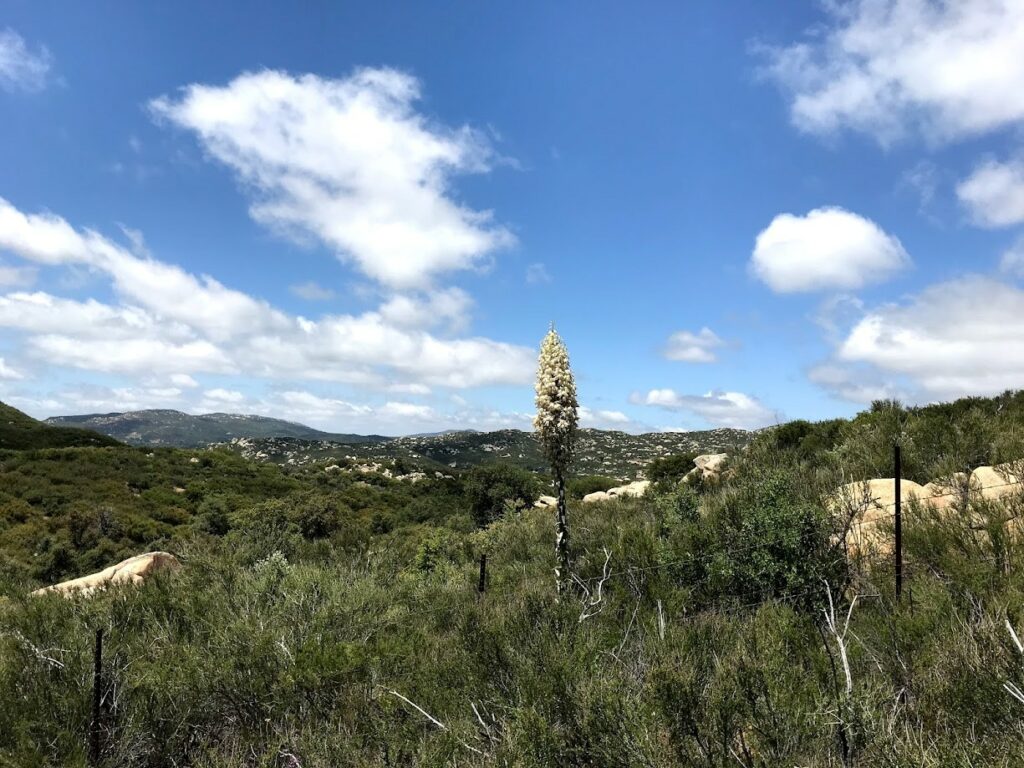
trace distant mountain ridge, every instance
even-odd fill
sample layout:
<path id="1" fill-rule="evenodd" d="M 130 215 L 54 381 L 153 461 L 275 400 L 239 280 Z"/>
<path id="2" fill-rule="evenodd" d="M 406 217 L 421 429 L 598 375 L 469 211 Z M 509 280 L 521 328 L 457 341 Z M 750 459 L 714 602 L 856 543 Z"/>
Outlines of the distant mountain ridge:
<path id="1" fill-rule="evenodd" d="M 532 471 L 546 471 L 546 462 L 533 433 L 514 429 L 492 431 L 454 430 L 398 437 L 328 433 L 298 423 L 262 416 L 219 413 L 192 415 L 173 410 L 154 410 L 47 418 L 46 424 L 89 428 L 133 445 L 194 448 L 220 444 L 249 458 L 283 464 L 300 465 L 349 457 L 377 460 L 409 459 L 422 460 L 436 467 L 465 468 L 492 461 L 502 461 L 516 464 Z M 658 432 L 635 435 L 617 431 L 580 429 L 575 471 L 582 474 L 600 474 L 631 480 L 651 461 L 662 456 L 690 452 L 706 453 L 731 450 L 747 444 L 753 435 L 743 430 L 723 428 L 691 432 Z"/>
<path id="2" fill-rule="evenodd" d="M 291 438 L 349 443 L 377 442 L 388 439 L 382 436 L 324 432 L 298 423 L 264 416 L 221 413 L 195 415 L 169 409 L 151 409 L 130 412 L 60 416 L 46 419 L 45 423 L 50 425 L 91 429 L 133 445 L 150 446 L 168 446 L 192 448 L 230 441 L 237 438 Z"/>
<path id="3" fill-rule="evenodd" d="M 384 461 L 398 459 L 425 462 L 428 468 L 464 469 L 484 463 L 497 461 L 515 464 L 531 471 L 547 472 L 547 464 L 534 433 L 511 429 L 490 432 L 454 431 L 430 435 L 407 436 L 359 444 L 286 438 L 240 439 L 229 442 L 226 447 L 252 459 L 296 466 L 351 460 Z M 749 442 L 755 433 L 737 429 L 721 428 L 694 432 L 666 432 L 635 435 L 622 432 L 591 429 L 580 430 L 573 470 L 576 474 L 594 474 L 626 479 L 636 478 L 650 462 L 659 457 L 689 452 L 706 453 L 737 450 Z"/>

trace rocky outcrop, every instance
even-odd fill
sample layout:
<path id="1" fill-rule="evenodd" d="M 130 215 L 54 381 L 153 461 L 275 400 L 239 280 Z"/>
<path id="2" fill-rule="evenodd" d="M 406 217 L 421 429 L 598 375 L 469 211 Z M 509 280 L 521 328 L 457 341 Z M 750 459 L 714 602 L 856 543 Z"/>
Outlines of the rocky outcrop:
<path id="1" fill-rule="evenodd" d="M 582 500 L 585 503 L 590 503 L 609 500 L 621 497 L 639 497 L 644 495 L 650 485 L 650 481 L 646 480 L 638 480 L 622 486 L 614 487 L 606 491 L 598 491 L 585 495 Z"/>
<path id="2" fill-rule="evenodd" d="M 56 592 L 68 597 L 78 594 L 88 595 L 114 584 L 140 584 L 148 577 L 158 570 L 176 570 L 181 567 L 179 561 L 172 555 L 166 552 L 156 551 L 135 556 L 96 573 L 35 590 L 32 594 L 37 595 Z"/>
<path id="3" fill-rule="evenodd" d="M 887 555 L 892 549 L 892 531 L 883 524 L 893 520 L 895 511 L 895 483 L 892 477 L 845 484 L 828 499 L 827 504 L 832 511 L 850 519 L 850 530 L 846 540 L 851 554 L 869 549 Z M 965 499 L 1003 503 L 1021 492 L 1020 476 L 1021 471 L 1020 461 L 993 466 L 980 466 L 969 474 L 959 473 L 921 485 L 909 480 L 901 480 L 901 500 L 903 504 L 920 503 L 940 512 L 962 507 Z"/>
<path id="4" fill-rule="evenodd" d="M 534 507 L 539 508 L 545 508 L 557 506 L 557 498 L 549 495 L 541 495 L 534 503 Z"/>
<path id="5" fill-rule="evenodd" d="M 972 471 L 970 478 L 970 488 L 972 493 L 976 492 L 980 494 L 982 498 L 992 500 L 1002 500 L 1011 495 L 1018 492 L 1020 487 L 1020 480 L 1017 476 L 1016 472 L 1020 471 L 1019 462 L 993 466 L 981 466 Z"/>
<path id="6" fill-rule="evenodd" d="M 719 478 L 729 457 L 727 453 L 717 453 L 697 456 L 694 460 L 695 467 L 682 478 L 686 482 L 691 482 L 699 480 L 704 481 L 715 481 Z"/>

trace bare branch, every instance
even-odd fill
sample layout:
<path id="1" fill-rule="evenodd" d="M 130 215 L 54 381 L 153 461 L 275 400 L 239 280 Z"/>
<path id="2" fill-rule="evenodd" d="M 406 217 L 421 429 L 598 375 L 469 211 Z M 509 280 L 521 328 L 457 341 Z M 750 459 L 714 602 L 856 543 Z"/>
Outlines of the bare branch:
<path id="1" fill-rule="evenodd" d="M 442 722 L 428 713 L 421 707 L 397 691 L 389 689 L 387 692 L 411 706 L 415 709 L 441 730 L 450 732 L 450 729 Z M 461 741 L 457 741 L 461 746 L 475 753 L 483 755 L 482 751 Z"/>
<path id="2" fill-rule="evenodd" d="M 578 620 L 578 624 L 600 613 L 603 608 L 603 588 L 611 574 L 610 568 L 611 552 L 607 548 L 603 548 L 606 557 L 601 576 L 598 580 L 596 587 L 592 590 L 586 583 L 575 574 L 572 574 L 572 578 L 581 589 L 584 595 L 583 605 Z"/>

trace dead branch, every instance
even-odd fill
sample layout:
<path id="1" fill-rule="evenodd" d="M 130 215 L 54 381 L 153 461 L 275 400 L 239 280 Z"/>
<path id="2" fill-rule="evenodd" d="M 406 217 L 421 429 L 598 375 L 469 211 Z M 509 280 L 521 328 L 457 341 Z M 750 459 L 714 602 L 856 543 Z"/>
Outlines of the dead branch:
<path id="1" fill-rule="evenodd" d="M 580 588 L 583 594 L 583 603 L 578 621 L 580 623 L 600 613 L 603 608 L 603 587 L 611 575 L 610 568 L 611 553 L 607 548 L 603 548 L 606 557 L 601 576 L 598 580 L 596 586 L 592 589 L 574 573 L 572 578 Z"/>

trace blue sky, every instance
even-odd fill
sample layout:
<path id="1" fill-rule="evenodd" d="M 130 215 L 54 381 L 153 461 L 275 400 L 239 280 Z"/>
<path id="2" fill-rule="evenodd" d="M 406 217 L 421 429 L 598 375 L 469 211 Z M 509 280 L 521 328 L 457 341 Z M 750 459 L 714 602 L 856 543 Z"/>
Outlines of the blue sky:
<path id="1" fill-rule="evenodd" d="M 266 413 L 336 430 L 411 433 L 444 428 L 529 427 L 536 348 L 552 320 L 570 348 L 586 425 L 635 431 L 741 426 L 851 414 L 878 396 L 925 402 L 1020 387 L 1024 380 L 1024 9 L 1020 2 L 933 3 L 922 0 L 858 0 L 841 4 L 729 2 L 675 4 L 515 3 L 259 4 L 243 13 L 228 4 L 6 3 L 0 13 L 0 398 L 37 416 L 145 408 Z"/>

